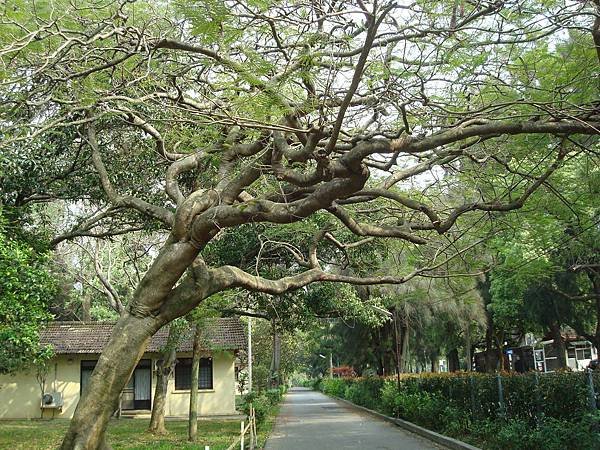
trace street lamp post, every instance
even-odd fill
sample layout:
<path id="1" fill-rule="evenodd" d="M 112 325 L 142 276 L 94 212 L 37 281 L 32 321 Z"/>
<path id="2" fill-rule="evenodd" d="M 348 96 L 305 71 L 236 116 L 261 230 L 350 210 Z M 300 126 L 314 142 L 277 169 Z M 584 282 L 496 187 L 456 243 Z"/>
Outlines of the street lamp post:
<path id="1" fill-rule="evenodd" d="M 333 377 L 333 365 L 332 352 L 330 352 L 329 355 L 329 378 L 332 379 Z M 325 355 L 321 354 L 319 354 L 319 357 L 324 359 L 328 358 Z"/>

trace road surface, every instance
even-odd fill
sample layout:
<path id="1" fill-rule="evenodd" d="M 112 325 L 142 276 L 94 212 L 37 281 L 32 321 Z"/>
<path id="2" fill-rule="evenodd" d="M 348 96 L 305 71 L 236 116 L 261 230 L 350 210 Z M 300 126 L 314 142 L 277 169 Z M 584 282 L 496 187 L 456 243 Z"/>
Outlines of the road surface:
<path id="1" fill-rule="evenodd" d="M 268 450 L 369 449 L 418 450 L 441 450 L 441 447 L 385 421 L 356 410 L 321 393 L 302 388 L 293 388 L 287 394 L 279 414 L 272 434 L 268 440 L 264 450 Z"/>

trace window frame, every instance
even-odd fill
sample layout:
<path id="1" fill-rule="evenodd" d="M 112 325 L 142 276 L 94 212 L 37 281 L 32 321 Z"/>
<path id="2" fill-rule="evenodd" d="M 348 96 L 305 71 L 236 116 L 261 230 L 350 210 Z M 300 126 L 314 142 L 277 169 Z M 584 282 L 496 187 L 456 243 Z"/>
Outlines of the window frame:
<path id="1" fill-rule="evenodd" d="M 191 380 L 192 358 L 178 358 L 175 366 L 174 377 L 175 391 L 190 391 L 191 387 Z M 210 391 L 214 390 L 214 362 L 212 357 L 200 357 L 199 367 L 198 390 L 203 391 Z M 203 369 L 208 371 L 208 382 L 201 384 L 203 381 Z"/>

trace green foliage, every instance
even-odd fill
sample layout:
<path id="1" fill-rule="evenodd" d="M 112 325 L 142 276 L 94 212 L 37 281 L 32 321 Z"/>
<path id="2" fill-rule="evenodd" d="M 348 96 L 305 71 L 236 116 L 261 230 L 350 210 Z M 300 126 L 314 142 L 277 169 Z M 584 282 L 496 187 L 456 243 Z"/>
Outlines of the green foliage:
<path id="1" fill-rule="evenodd" d="M 46 255 L 36 253 L 29 245 L 11 238 L 5 234 L 5 226 L 0 215 L 0 373 L 14 372 L 27 366 L 40 363 L 52 355 L 51 349 L 40 347 L 38 334 L 41 326 L 51 318 L 46 306 L 56 290 L 56 286 L 48 270 L 48 260 Z"/>
<path id="2" fill-rule="evenodd" d="M 600 415 L 590 415 L 585 416 L 581 421 L 561 420 L 550 418 L 532 427 L 525 421 L 518 419 L 503 421 L 495 421 L 485 420 L 473 423 L 470 430 L 471 438 L 487 450 L 536 450 L 540 449 L 557 450 L 594 450 L 600 448 L 600 435 L 598 431 L 600 424 Z"/>
<path id="3" fill-rule="evenodd" d="M 380 392 L 384 384 L 383 378 L 375 377 L 365 377 L 349 385 L 344 392 L 344 398 L 356 404 L 372 409 L 378 409 L 380 404 Z"/>
<path id="4" fill-rule="evenodd" d="M 359 405 L 401 418 L 433 430 L 465 440 L 471 441 L 487 449 L 572 449 L 590 450 L 598 448 L 600 441 L 600 414 L 590 414 L 588 403 L 588 391 L 585 374 L 564 372 L 547 374 L 503 375 L 502 380 L 504 392 L 505 414 L 500 414 L 497 379 L 496 375 L 457 373 L 415 375 L 407 374 L 401 377 L 399 391 L 396 379 L 370 378 L 342 378 L 315 380 L 314 386 L 329 395 L 343 398 Z M 600 376 L 595 376 L 595 384 L 600 386 Z"/>
<path id="5" fill-rule="evenodd" d="M 245 414 L 250 414 L 250 405 L 254 408 L 256 420 L 258 424 L 262 424 L 266 419 L 274 407 L 280 403 L 287 388 L 284 386 L 280 386 L 279 388 L 260 391 L 253 391 L 245 395 L 242 400 L 241 409 Z"/>
<path id="6" fill-rule="evenodd" d="M 331 379 L 327 378 L 322 380 L 321 386 L 324 393 L 330 395 L 337 397 L 344 398 L 347 386 L 352 382 L 348 379 L 336 378 Z"/>

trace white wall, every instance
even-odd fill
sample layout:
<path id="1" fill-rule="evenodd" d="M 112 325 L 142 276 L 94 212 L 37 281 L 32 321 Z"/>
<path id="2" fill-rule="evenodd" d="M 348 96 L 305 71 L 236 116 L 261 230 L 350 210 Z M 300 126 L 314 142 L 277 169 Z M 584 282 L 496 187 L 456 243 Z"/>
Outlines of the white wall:
<path id="1" fill-rule="evenodd" d="M 21 372 L 15 375 L 0 375 L 0 419 L 28 419 L 40 417 L 41 393 L 34 370 L 27 372 Z M 60 355 L 52 361 L 47 377 L 45 392 L 59 392 L 63 394 L 64 405 L 62 410 L 46 409 L 43 417 L 71 418 L 79 401 L 80 387 L 80 360 L 96 360 L 98 355 L 76 355 L 64 356 Z M 199 391 L 199 415 L 222 415 L 235 413 L 235 391 L 236 387 L 234 367 L 234 355 L 230 352 L 218 352 L 213 355 L 213 389 Z M 189 391 L 176 391 L 173 377 L 169 380 L 166 416 L 187 417 L 189 409 Z M 153 371 L 152 384 L 152 395 L 156 386 L 156 377 Z M 154 368 L 155 355 L 148 355 L 143 359 L 152 359 Z M 192 357 L 183 353 L 181 357 Z"/>

